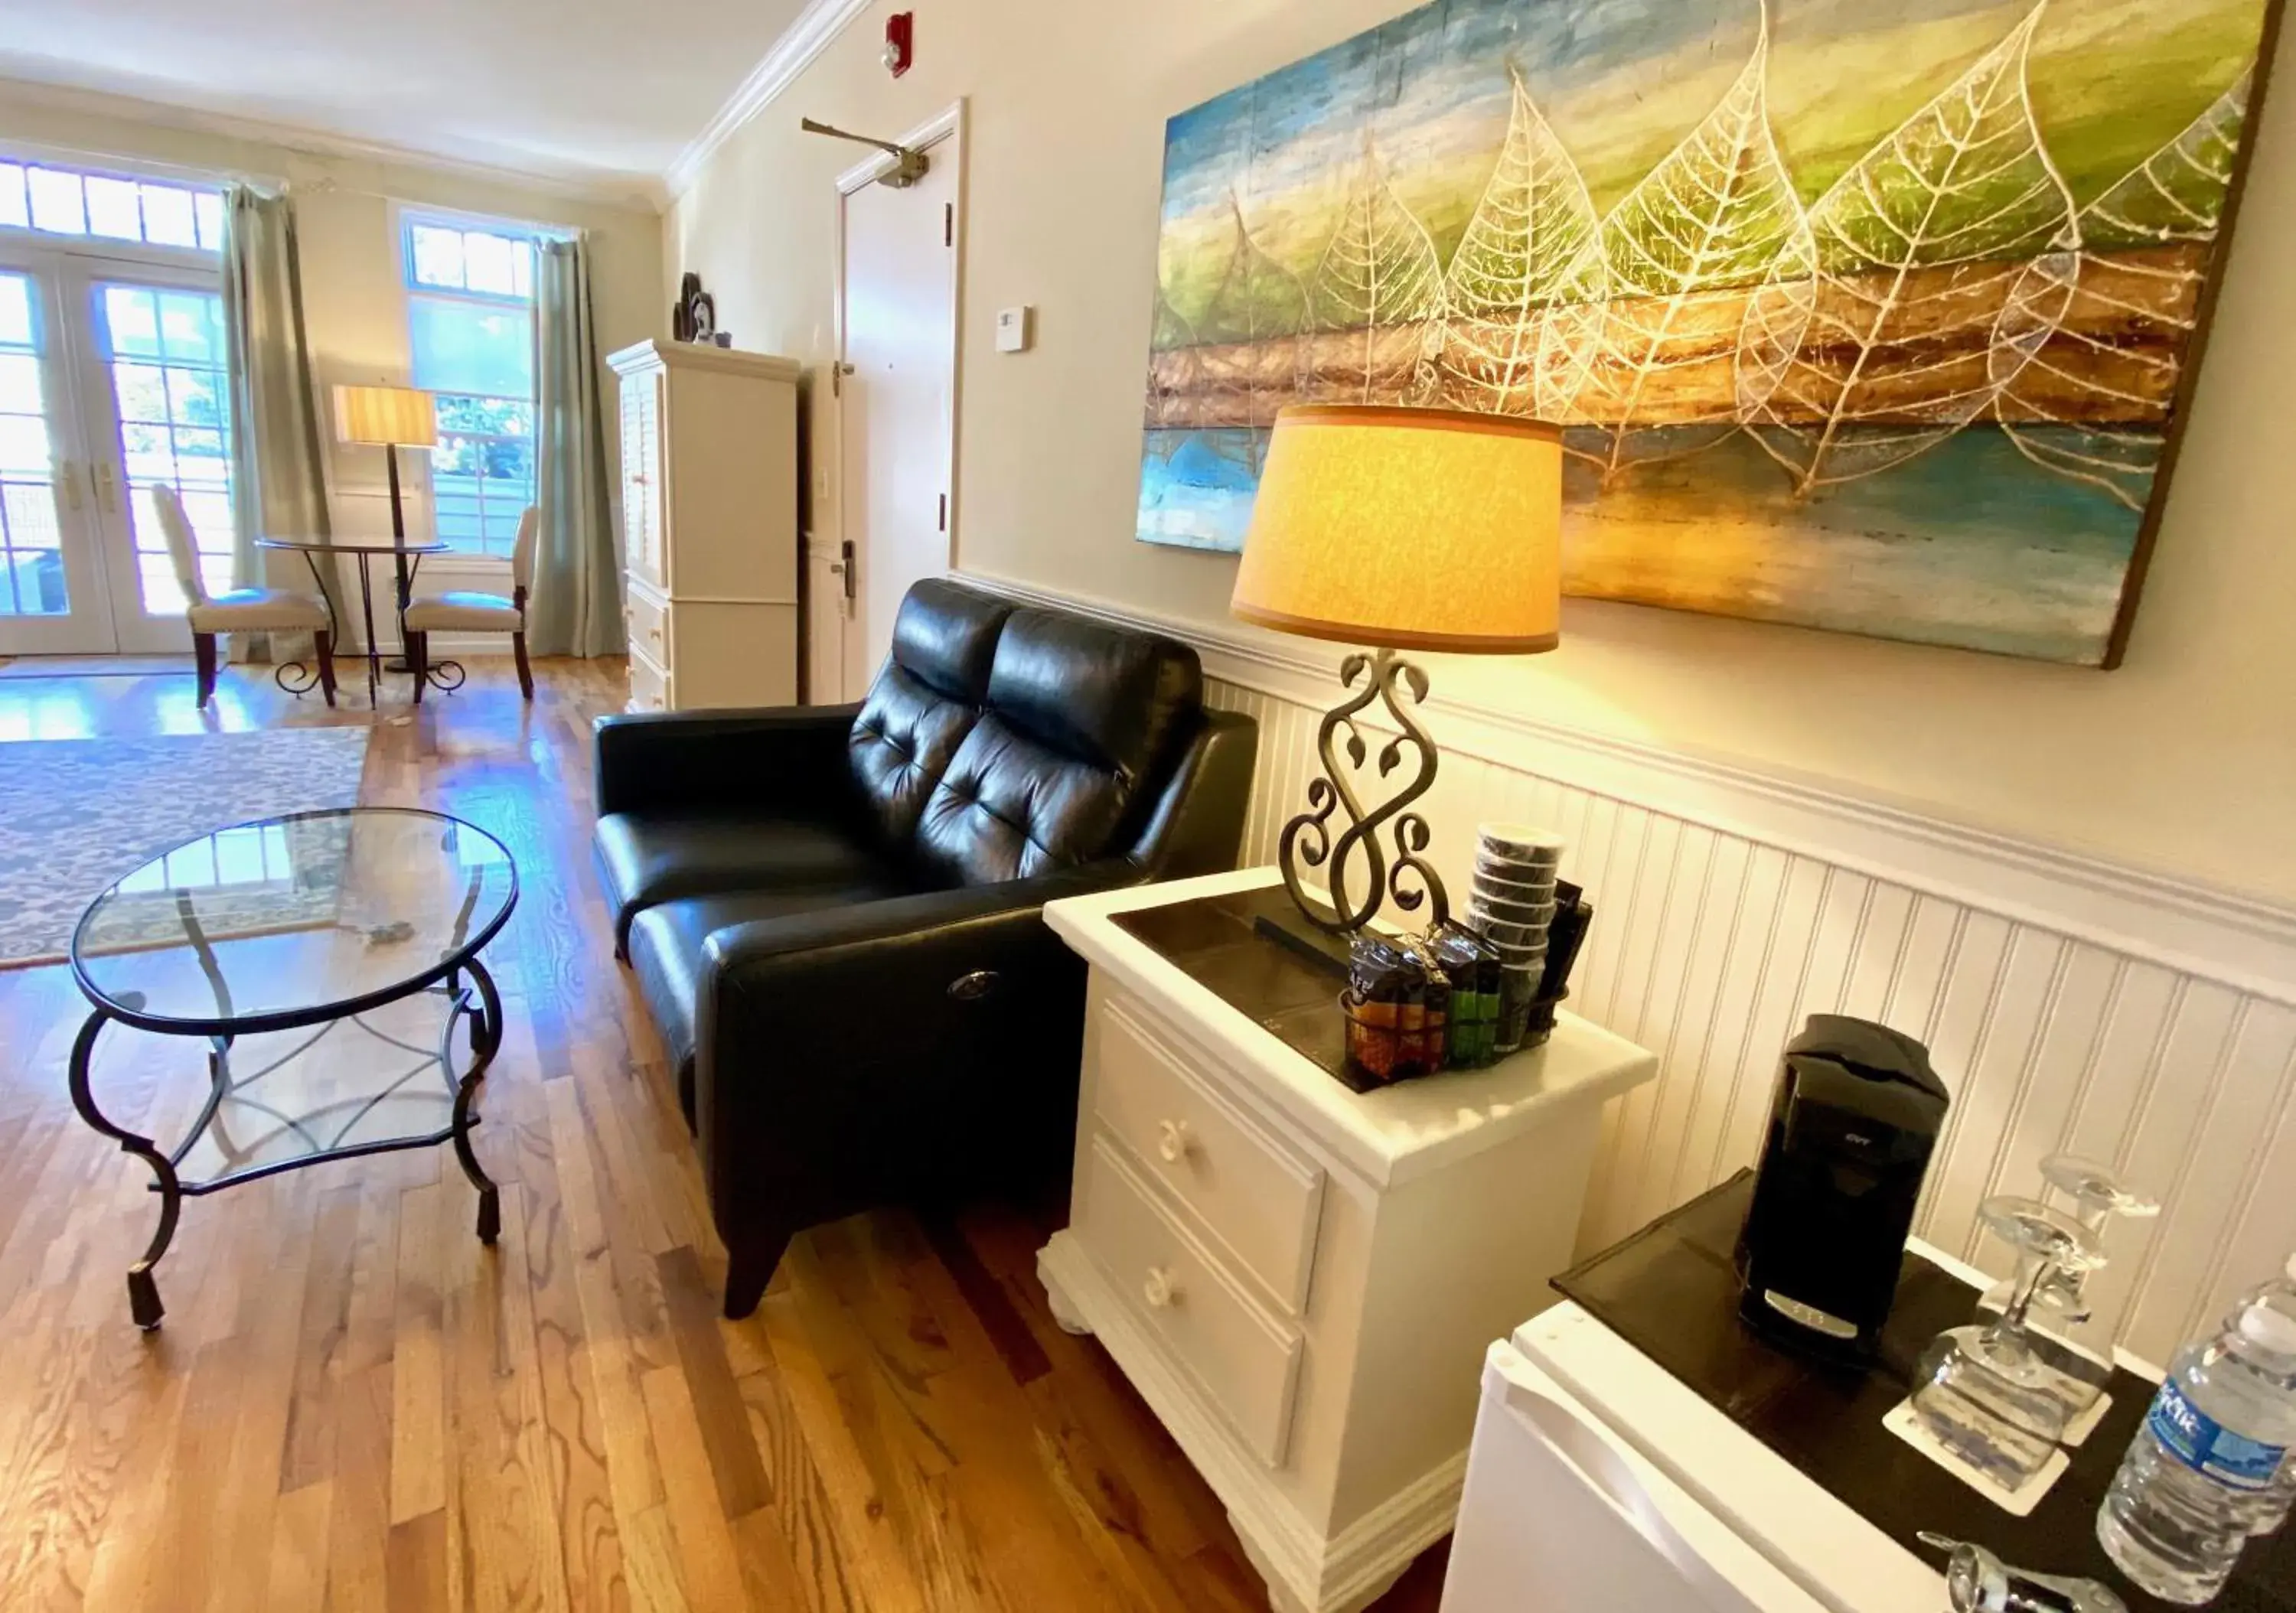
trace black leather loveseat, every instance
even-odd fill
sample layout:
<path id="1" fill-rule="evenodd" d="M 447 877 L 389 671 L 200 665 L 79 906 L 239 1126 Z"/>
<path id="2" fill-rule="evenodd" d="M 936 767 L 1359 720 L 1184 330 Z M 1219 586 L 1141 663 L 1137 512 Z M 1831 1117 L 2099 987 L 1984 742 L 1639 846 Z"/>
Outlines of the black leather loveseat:
<path id="1" fill-rule="evenodd" d="M 679 1093 L 695 1129 L 715 1221 L 730 1255 L 726 1314 L 753 1310 L 793 1232 L 875 1204 L 970 1191 L 1056 1174 L 1072 1150 L 1085 971 L 1040 918 L 1048 899 L 1234 866 L 1257 741 L 1250 720 L 1203 707 L 1200 662 L 1188 646 L 931 579 L 911 590 L 896 623 L 891 655 L 865 701 L 856 706 L 606 717 L 596 727 L 597 847 L 623 952 L 676 1065 Z"/>

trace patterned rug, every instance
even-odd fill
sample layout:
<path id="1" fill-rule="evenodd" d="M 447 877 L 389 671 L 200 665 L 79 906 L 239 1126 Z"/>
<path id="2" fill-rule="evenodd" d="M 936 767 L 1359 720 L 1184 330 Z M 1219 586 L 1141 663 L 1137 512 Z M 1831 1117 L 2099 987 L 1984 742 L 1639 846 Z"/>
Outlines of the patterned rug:
<path id="1" fill-rule="evenodd" d="M 70 936 L 84 909 L 105 888 L 160 852 L 217 828 L 270 815 L 356 804 L 370 731 L 363 726 L 292 729 L 149 738 L 0 742 L 0 970 L 56 962 L 68 956 Z"/>

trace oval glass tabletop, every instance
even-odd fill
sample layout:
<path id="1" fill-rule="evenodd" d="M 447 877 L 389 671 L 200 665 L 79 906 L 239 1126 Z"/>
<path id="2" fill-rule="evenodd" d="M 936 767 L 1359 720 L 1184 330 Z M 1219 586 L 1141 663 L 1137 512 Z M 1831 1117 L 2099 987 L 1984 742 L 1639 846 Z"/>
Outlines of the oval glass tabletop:
<path id="1" fill-rule="evenodd" d="M 155 857 L 105 890 L 83 914 L 70 947 L 74 972 L 91 1000 L 131 1024 L 152 1029 L 218 1036 L 312 1024 L 396 999 L 441 978 L 474 954 L 504 923 L 517 898 L 516 868 L 503 844 L 481 829 L 444 815 L 405 808 L 360 807 L 284 815 L 216 831 Z"/>

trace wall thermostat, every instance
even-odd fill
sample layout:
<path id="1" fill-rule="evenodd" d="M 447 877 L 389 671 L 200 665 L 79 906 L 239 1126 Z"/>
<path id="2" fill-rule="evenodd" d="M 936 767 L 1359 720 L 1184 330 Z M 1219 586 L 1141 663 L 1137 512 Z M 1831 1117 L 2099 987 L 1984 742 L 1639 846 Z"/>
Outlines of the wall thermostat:
<path id="1" fill-rule="evenodd" d="M 996 320 L 996 349 L 1001 352 L 1016 353 L 1028 350 L 1033 343 L 1033 307 L 1024 305 L 998 310 Z"/>

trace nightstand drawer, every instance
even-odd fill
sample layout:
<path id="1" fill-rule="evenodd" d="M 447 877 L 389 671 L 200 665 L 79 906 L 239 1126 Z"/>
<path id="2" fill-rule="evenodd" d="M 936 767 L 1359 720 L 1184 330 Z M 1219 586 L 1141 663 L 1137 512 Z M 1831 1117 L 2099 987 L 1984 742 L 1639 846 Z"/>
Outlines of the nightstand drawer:
<path id="1" fill-rule="evenodd" d="M 1287 1445 L 1301 1347 L 1299 1336 L 1267 1316 L 1161 1206 L 1106 1136 L 1092 1141 L 1078 1227 L 1083 1241 L 1129 1306 L 1201 1385 L 1251 1449 L 1270 1467 L 1282 1465 Z"/>
<path id="2" fill-rule="evenodd" d="M 1124 1008 L 1112 1003 L 1104 1009 L 1101 1027 L 1096 1111 L 1099 1121 L 1201 1218 L 1214 1240 L 1239 1269 L 1257 1277 L 1281 1306 L 1297 1314 L 1304 1312 L 1311 1274 L 1324 1173 L 1309 1159 L 1275 1142 L 1203 1080 L 1192 1074 Z"/>

